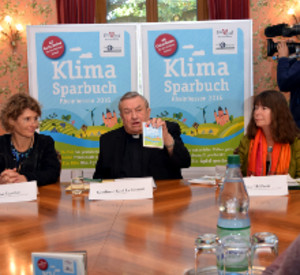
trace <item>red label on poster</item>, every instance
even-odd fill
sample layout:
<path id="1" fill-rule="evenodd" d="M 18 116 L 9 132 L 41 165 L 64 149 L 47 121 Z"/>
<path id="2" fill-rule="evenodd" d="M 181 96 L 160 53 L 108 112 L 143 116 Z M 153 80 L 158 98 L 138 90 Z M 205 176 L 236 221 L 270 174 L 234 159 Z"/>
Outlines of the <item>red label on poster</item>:
<path id="1" fill-rule="evenodd" d="M 159 36 L 158 37 L 155 41 L 155 48 L 158 54 L 162 55 L 160 56 L 165 56 L 165 57 L 173 55 L 176 52 L 177 48 L 177 42 L 174 36 L 173 36 L 169 34 L 163 34 Z"/>
<path id="2" fill-rule="evenodd" d="M 55 36 L 50 36 L 43 42 L 43 46 L 42 46 L 44 54 L 48 57 L 52 59 L 56 59 L 63 55 L 65 49 L 64 42 L 59 37 Z"/>
<path id="3" fill-rule="evenodd" d="M 40 270 L 46 270 L 48 267 L 48 262 L 44 259 L 39 259 L 37 263 L 38 266 Z"/>

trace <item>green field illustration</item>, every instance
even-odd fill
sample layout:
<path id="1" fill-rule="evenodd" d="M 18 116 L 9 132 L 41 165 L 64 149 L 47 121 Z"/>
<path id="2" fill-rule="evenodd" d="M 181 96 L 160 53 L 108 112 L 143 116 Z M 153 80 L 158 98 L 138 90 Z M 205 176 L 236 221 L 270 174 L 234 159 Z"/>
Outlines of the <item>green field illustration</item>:
<path id="1" fill-rule="evenodd" d="M 56 149 L 62 154 L 62 167 L 65 168 L 91 168 L 95 167 L 99 152 L 99 140 L 100 136 L 123 125 L 119 117 L 110 128 L 104 123 L 101 125 L 88 125 L 82 124 L 81 127 L 76 128 L 73 124 L 70 117 L 63 115 L 61 119 L 48 117 L 40 122 L 40 132 L 51 135 L 55 140 Z M 187 126 L 185 122 L 178 118 L 166 117 L 160 117 L 165 120 L 177 122 L 181 128 L 182 138 L 192 157 L 192 166 L 213 166 L 217 164 L 226 164 L 227 154 L 231 154 L 238 145 L 240 140 L 243 135 L 244 121 L 244 117 L 232 118 L 222 125 L 218 125 L 216 121 L 213 123 L 202 123 L 204 124 L 193 123 L 192 127 Z M 77 144 L 72 144 L 57 139 L 56 137 L 69 137 L 75 140 L 85 142 L 90 142 L 91 146 L 84 144 L 82 146 L 80 142 Z M 214 143 L 213 141 L 223 139 L 232 135 L 236 135 L 227 141 Z M 192 138 L 197 144 L 188 143 L 188 138 Z M 209 141 L 213 142 L 211 145 Z"/>

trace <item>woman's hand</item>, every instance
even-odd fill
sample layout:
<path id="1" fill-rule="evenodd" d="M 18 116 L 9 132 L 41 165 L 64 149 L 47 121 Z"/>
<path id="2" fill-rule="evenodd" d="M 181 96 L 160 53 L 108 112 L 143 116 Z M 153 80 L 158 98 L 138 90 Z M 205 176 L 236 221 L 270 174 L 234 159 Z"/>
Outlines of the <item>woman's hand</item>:
<path id="1" fill-rule="evenodd" d="M 16 168 L 12 169 L 5 169 L 0 175 L 0 184 L 13 183 L 26 182 L 27 180 L 27 178 L 23 175 L 19 174 L 16 169 Z"/>

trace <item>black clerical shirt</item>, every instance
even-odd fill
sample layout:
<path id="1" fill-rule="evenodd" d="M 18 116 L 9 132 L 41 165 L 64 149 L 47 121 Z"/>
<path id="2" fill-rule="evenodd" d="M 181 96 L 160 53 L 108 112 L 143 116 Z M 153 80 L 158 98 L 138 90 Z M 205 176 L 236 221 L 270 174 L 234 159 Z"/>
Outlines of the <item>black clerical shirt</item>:
<path id="1" fill-rule="evenodd" d="M 147 148 L 143 147 L 143 140 L 141 134 L 138 139 L 135 139 L 125 131 L 124 127 L 109 131 L 100 137 L 100 150 L 93 179 L 112 179 L 128 177 L 152 177 L 156 180 L 167 179 L 182 179 L 181 168 L 186 168 L 190 166 L 191 162 L 191 158 L 187 149 L 182 141 L 180 136 L 181 132 L 178 124 L 173 122 L 166 121 L 168 130 L 175 142 L 173 149 L 173 153 L 170 156 L 166 148 L 161 149 L 155 148 Z"/>
<path id="2" fill-rule="evenodd" d="M 126 139 L 123 157 L 122 161 L 121 176 L 124 177 L 141 177 L 143 176 L 143 172 L 142 151 L 143 144 L 142 135 L 134 135 L 126 134 Z"/>

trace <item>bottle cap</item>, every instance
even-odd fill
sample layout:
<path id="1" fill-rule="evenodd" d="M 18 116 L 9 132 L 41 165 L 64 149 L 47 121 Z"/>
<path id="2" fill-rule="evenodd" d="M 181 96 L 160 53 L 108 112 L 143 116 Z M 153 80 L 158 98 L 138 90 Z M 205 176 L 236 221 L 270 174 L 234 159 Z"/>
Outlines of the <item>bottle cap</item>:
<path id="1" fill-rule="evenodd" d="M 240 165 L 240 156 L 238 155 L 228 155 L 228 164 Z"/>

